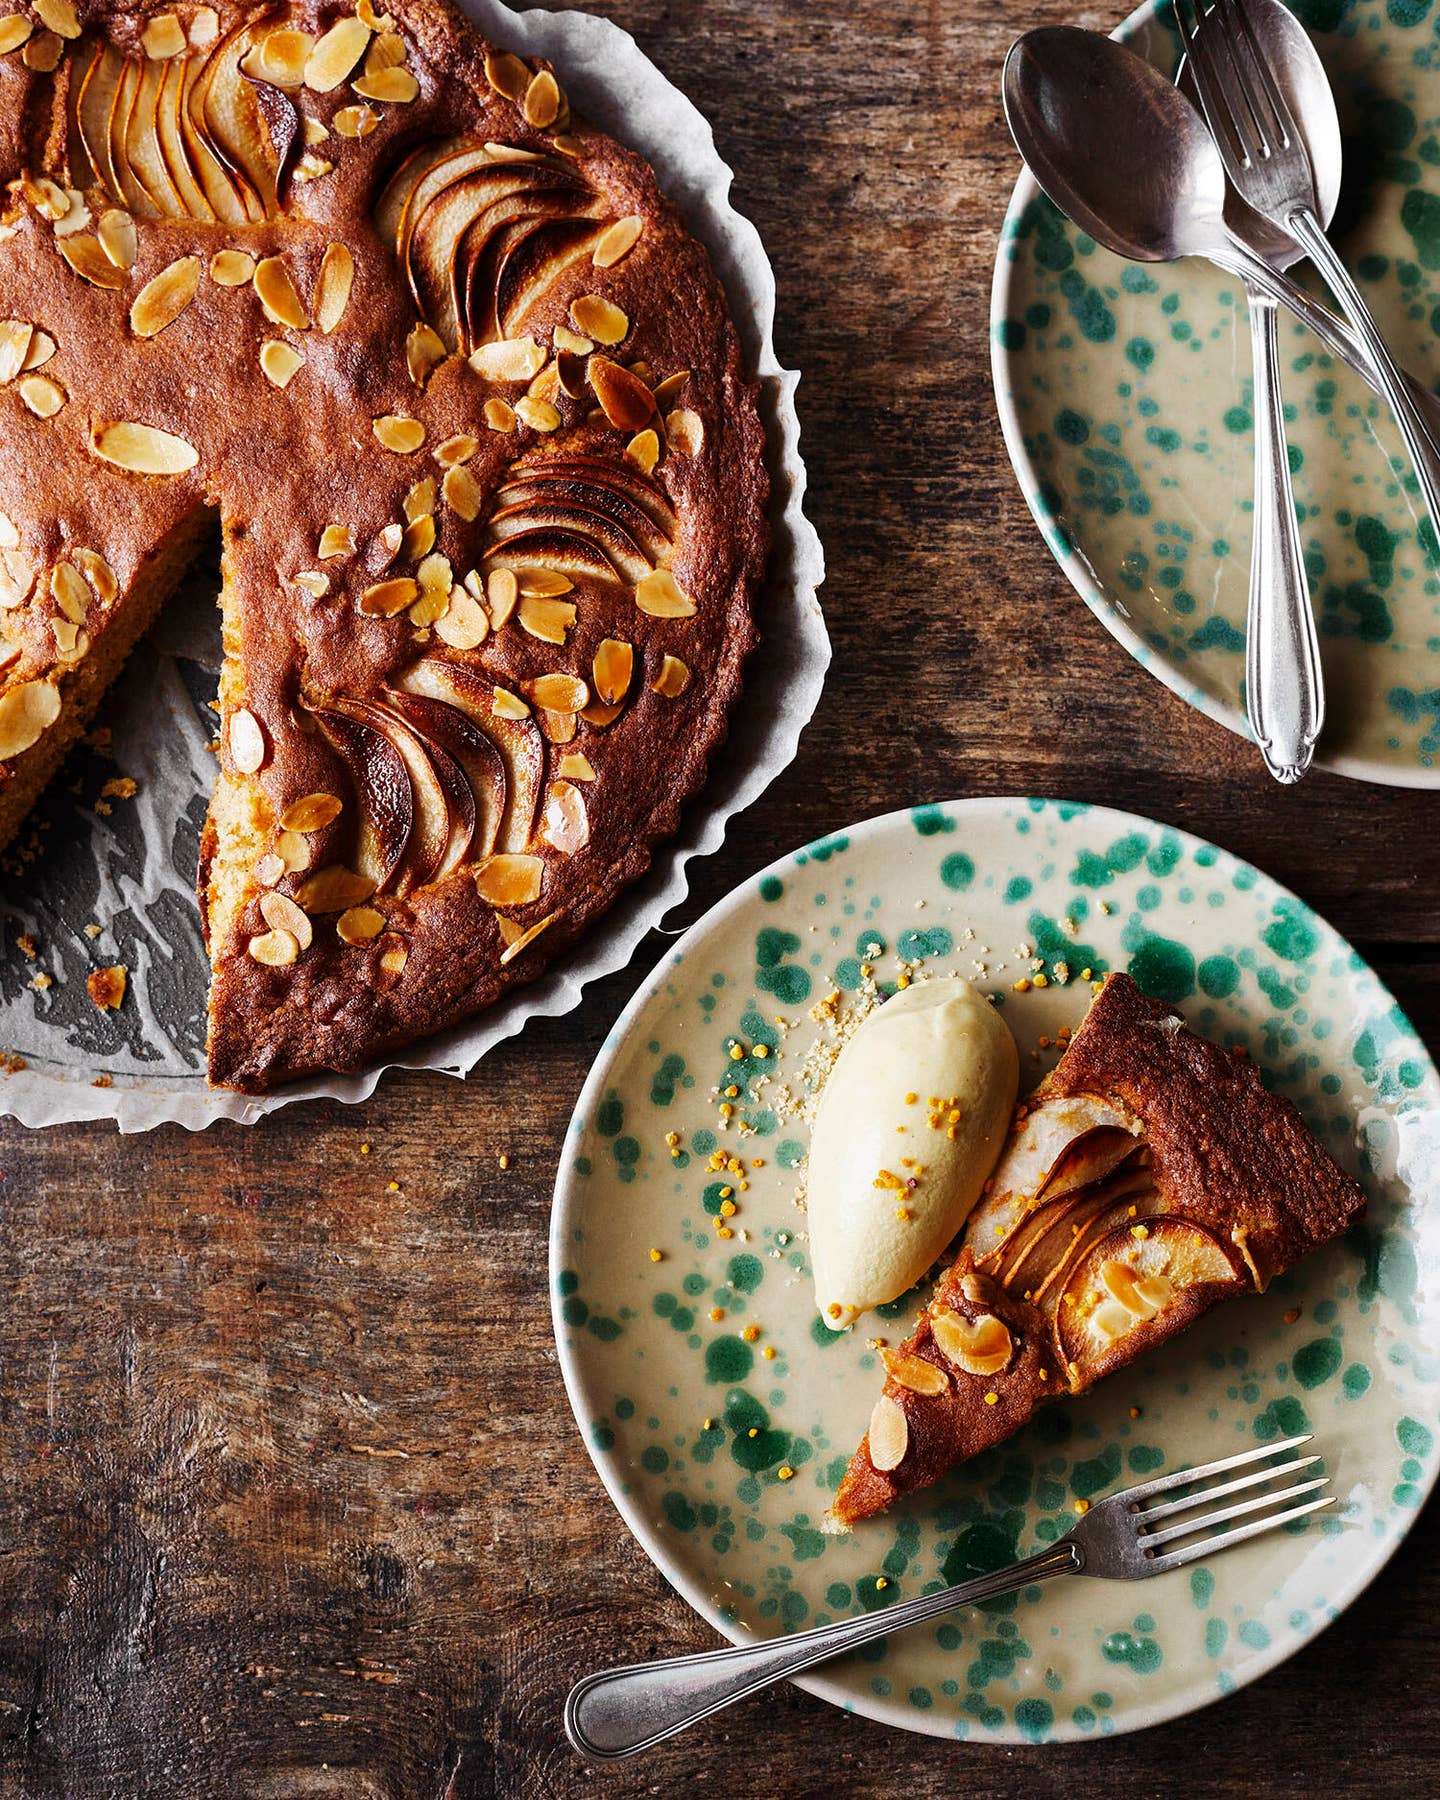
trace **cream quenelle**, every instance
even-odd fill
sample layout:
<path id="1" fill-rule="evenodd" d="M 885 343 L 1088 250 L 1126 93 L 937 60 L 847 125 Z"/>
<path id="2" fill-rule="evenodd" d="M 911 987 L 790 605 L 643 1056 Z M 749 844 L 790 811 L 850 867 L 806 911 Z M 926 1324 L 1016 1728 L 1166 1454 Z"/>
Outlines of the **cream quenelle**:
<path id="1" fill-rule="evenodd" d="M 817 1304 L 823 1320 L 837 1332 L 849 1326 L 860 1312 L 897 1298 L 923 1276 L 960 1229 L 979 1197 L 1004 1143 L 1018 1092 L 1018 1056 L 1013 1037 L 999 1012 L 969 982 L 956 978 L 938 978 L 904 988 L 869 1014 L 845 1043 L 826 1082 L 816 1114 L 808 1166 L 807 1205 Z"/>

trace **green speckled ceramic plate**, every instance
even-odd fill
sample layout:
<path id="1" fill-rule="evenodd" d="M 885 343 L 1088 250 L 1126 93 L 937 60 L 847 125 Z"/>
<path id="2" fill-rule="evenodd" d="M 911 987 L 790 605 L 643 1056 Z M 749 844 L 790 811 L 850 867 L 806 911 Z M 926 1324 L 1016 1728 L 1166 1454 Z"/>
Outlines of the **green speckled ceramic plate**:
<path id="1" fill-rule="evenodd" d="M 551 1241 L 556 1336 L 572 1405 L 602 1480 L 639 1542 L 688 1601 L 737 1642 L 876 1607 L 1029 1552 L 1074 1521 L 1074 1503 L 1152 1473 L 1307 1429 L 1315 1431 L 1340 1502 L 1329 1517 L 1146 1584 L 1051 1583 L 881 1642 L 801 1683 L 828 1700 L 894 1725 L 991 1742 L 1056 1741 L 1132 1729 L 1193 1709 L 1259 1675 L 1323 1629 L 1391 1556 L 1435 1478 L 1440 1424 L 1440 1236 L 1433 1171 L 1440 1165 L 1440 1079 L 1398 1007 L 1355 952 L 1299 901 L 1251 867 L 1187 835 L 1117 812 L 1029 800 L 980 800 L 885 816 L 786 857 L 739 889 L 688 932 L 620 1019 L 586 1085 L 563 1152 Z M 918 1293 L 834 1337 L 815 1315 L 796 1185 L 803 1177 L 808 1135 L 782 1090 L 800 1091 L 803 1054 L 820 1030 L 808 1011 L 832 990 L 893 983 L 904 963 L 921 975 L 957 970 L 998 994 L 1035 1080 L 1053 1053 L 1039 1045 L 1082 1016 L 1090 995 L 1081 970 L 1127 969 L 1219 1042 L 1245 1046 L 1372 1197 L 1366 1224 L 1258 1296 L 1230 1302 L 1186 1335 L 1077 1401 L 1051 1406 L 1026 1431 L 844 1539 L 824 1536 L 818 1526 L 882 1380 L 868 1338 L 904 1336 Z M 718 1151 L 742 1160 L 744 1177 L 709 1167 Z M 1049 985 L 1017 993 L 1013 981 L 1040 972 Z"/>
<path id="2" fill-rule="evenodd" d="M 1243 708 L 1244 638 L 1252 514 L 1253 390 L 1243 287 L 1205 262 L 1133 266 L 1102 250 L 1058 213 L 1026 173 L 1017 185 L 1003 230 L 992 296 L 993 375 L 1008 452 L 1046 542 L 1072 584 L 1124 647 L 1180 696 L 1234 731 L 1248 735 Z M 1294 483 L 1325 665 L 1329 714 L 1318 761 L 1344 774 L 1411 786 L 1440 786 L 1440 582 L 1418 535 L 1423 513 L 1397 428 L 1381 403 L 1298 324 L 1281 314 L 1282 362 Z M 1290 0 L 1311 31 L 1335 87 L 1345 134 L 1346 173 L 1333 234 L 1402 361 L 1428 380 L 1440 379 L 1440 15 L 1427 0 Z M 1167 0 L 1139 8 L 1116 34 L 1169 74 L 1179 61 Z"/>

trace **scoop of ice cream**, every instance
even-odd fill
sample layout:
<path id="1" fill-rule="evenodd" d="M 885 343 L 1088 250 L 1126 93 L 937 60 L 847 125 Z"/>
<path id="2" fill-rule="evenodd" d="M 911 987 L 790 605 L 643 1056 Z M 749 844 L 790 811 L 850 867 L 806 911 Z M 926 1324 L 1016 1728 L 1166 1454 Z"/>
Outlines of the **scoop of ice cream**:
<path id="1" fill-rule="evenodd" d="M 964 980 L 944 978 L 913 985 L 890 998 L 864 1019 L 838 1056 L 822 1094 L 814 1125 L 807 1176 L 808 1214 L 817 1306 L 831 1329 L 844 1330 L 860 1312 L 897 1298 L 919 1280 L 964 1224 L 1005 1142 L 1017 1092 L 1018 1056 L 1012 1035 L 997 1009 Z"/>

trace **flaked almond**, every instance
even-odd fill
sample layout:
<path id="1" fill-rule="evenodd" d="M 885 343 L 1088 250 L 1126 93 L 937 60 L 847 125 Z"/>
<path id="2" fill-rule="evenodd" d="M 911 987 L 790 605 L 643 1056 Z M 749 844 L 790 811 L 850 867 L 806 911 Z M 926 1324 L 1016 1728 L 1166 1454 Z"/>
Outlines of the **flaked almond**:
<path id="1" fill-rule="evenodd" d="M 435 634 L 440 640 L 453 648 L 464 650 L 473 649 L 483 641 L 488 632 L 489 622 L 483 609 L 473 597 L 458 589 L 451 597 L 448 609 L 434 626 Z"/>
<path id="2" fill-rule="evenodd" d="M 292 900 L 281 893 L 272 891 L 265 894 L 260 898 L 259 909 L 262 917 L 272 930 L 289 932 L 296 940 L 300 950 L 309 948 L 313 940 L 313 927 L 307 914 Z"/>
<path id="3" fill-rule="evenodd" d="M 920 1357 L 882 1348 L 881 1357 L 888 1375 L 902 1387 L 925 1396 L 934 1396 L 943 1392 L 950 1386 L 948 1376 L 934 1364 Z"/>
<path id="4" fill-rule="evenodd" d="M 219 14 L 213 6 L 204 5 L 195 9 L 191 16 L 188 29 L 188 41 L 194 48 L 204 48 L 214 43 L 219 36 Z"/>
<path id="5" fill-rule="evenodd" d="M 375 541 L 375 545 L 383 558 L 383 566 L 388 566 L 398 554 L 403 537 L 404 527 L 398 523 L 391 523 L 382 529 Z"/>
<path id="6" fill-rule="evenodd" d="M 690 377 L 690 370 L 682 370 L 674 373 L 656 384 L 653 390 L 653 396 L 658 407 L 663 407 L 672 399 L 676 397 Z"/>
<path id="7" fill-rule="evenodd" d="M 122 421 L 100 427 L 92 433 L 91 448 L 95 455 L 117 467 L 139 474 L 163 476 L 174 476 L 194 468 L 200 459 L 197 450 L 183 438 L 146 424 Z"/>
<path id="8" fill-rule="evenodd" d="M 408 104 L 418 96 L 419 84 L 415 76 L 406 68 L 397 66 L 366 74 L 352 82 L 352 90 L 362 98 L 388 104 Z"/>
<path id="9" fill-rule="evenodd" d="M 316 41 L 305 31 L 290 27 L 277 27 L 269 32 L 244 60 L 244 73 L 283 89 L 297 89 L 304 84 L 306 69 Z"/>
<path id="10" fill-rule="evenodd" d="M 485 59 L 485 72 L 487 80 L 494 91 L 514 102 L 522 102 L 531 82 L 531 72 L 520 58 L 510 53 L 493 50 L 487 52 Z"/>
<path id="11" fill-rule="evenodd" d="M 477 867 L 475 878 L 477 892 L 482 899 L 495 906 L 520 905 L 531 903 L 539 897 L 543 874 L 543 860 L 537 856 L 526 854 L 500 854 L 489 857 Z"/>
<path id="12" fill-rule="evenodd" d="M 908 1446 L 909 1430 L 904 1410 L 893 1397 L 882 1394 L 876 1403 L 870 1418 L 868 1438 L 868 1450 L 871 1463 L 876 1470 L 884 1472 L 897 1468 L 903 1460 Z"/>
<path id="13" fill-rule="evenodd" d="M 499 959 L 502 966 L 506 965 L 519 956 L 521 952 L 552 924 L 556 915 L 551 914 L 513 936 L 503 930 L 504 926 L 513 923 L 502 919 L 502 935 L 507 937 L 507 946 Z"/>
<path id="14" fill-rule="evenodd" d="M 112 567 L 104 557 L 89 548 L 80 547 L 72 551 L 71 558 L 89 583 L 100 603 L 107 607 L 113 603 L 118 594 L 118 580 Z"/>
<path id="15" fill-rule="evenodd" d="M 63 662 L 75 660 L 79 639 L 84 636 L 88 650 L 88 634 L 82 632 L 78 626 L 67 618 L 57 617 L 50 620 L 50 627 L 57 649 L 59 660 Z"/>
<path id="16" fill-rule="evenodd" d="M 609 422 L 618 429 L 633 433 L 642 430 L 651 420 L 655 411 L 654 397 L 649 387 L 636 375 L 611 359 L 598 354 L 589 359 L 588 372 L 590 384 Z"/>
<path id="17" fill-rule="evenodd" d="M 0 55 L 10 54 L 27 42 L 33 32 L 33 23 L 26 15 L 18 13 L 0 18 Z"/>
<path id="18" fill-rule="evenodd" d="M 659 458 L 660 446 L 658 434 L 650 427 L 632 437 L 626 447 L 625 458 L 647 475 L 652 473 Z"/>
<path id="19" fill-rule="evenodd" d="M 96 225 L 97 238 L 108 259 L 119 269 L 128 270 L 134 265 L 138 252 L 138 237 L 134 220 L 128 211 L 118 207 L 107 209 L 100 217 Z"/>
<path id="20" fill-rule="evenodd" d="M 591 340 L 579 335 L 563 325 L 556 325 L 552 335 L 554 347 L 557 353 L 565 352 L 577 358 L 584 358 L 594 350 L 595 346 Z"/>
<path id="21" fill-rule="evenodd" d="M 612 346 L 621 343 L 629 332 L 630 324 L 628 317 L 622 310 L 600 295 L 589 294 L 576 297 L 570 308 L 570 316 L 578 331 L 601 345 Z"/>
<path id="22" fill-rule="evenodd" d="M 631 251 L 638 240 L 644 227 L 643 217 L 632 215 L 617 220 L 605 230 L 593 253 L 592 262 L 597 268 L 610 268 L 622 261 Z"/>
<path id="23" fill-rule="evenodd" d="M 1003 1322 L 992 1314 L 983 1314 L 972 1321 L 948 1309 L 942 1308 L 932 1314 L 931 1327 L 934 1340 L 946 1358 L 969 1374 L 986 1377 L 1000 1372 L 1009 1364 L 1013 1347 L 1010 1333 Z"/>
<path id="24" fill-rule="evenodd" d="M 362 592 L 358 602 L 358 610 L 366 616 L 390 618 L 406 609 L 418 598 L 420 590 L 416 580 L 401 577 L 371 585 Z"/>
<path id="25" fill-rule="evenodd" d="M 577 712 L 589 702 L 590 695 L 586 683 L 578 677 L 562 672 L 553 672 L 536 678 L 526 684 L 526 692 L 538 706 L 555 712 L 570 713 Z"/>
<path id="26" fill-rule="evenodd" d="M 703 443 L 704 429 L 699 415 L 692 410 L 678 407 L 665 416 L 665 424 L 667 443 L 693 457 L 699 454 Z"/>
<path id="27" fill-rule="evenodd" d="M 304 120 L 304 140 L 306 145 L 310 147 L 316 146 L 329 138 L 329 131 L 319 120 L 307 115 Z"/>
<path id="28" fill-rule="evenodd" d="M 483 414 L 488 429 L 504 434 L 512 433 L 516 427 L 516 416 L 513 408 L 503 399 L 493 398 L 485 402 Z"/>
<path id="29" fill-rule="evenodd" d="M 560 854 L 575 855 L 589 840 L 589 824 L 583 797 L 578 788 L 566 781 L 555 781 L 548 790 L 539 836 Z"/>
<path id="30" fill-rule="evenodd" d="M 695 601 L 678 584 L 668 569 L 658 569 L 643 578 L 637 585 L 635 593 L 637 607 L 649 616 L 665 618 L 684 618 L 694 616 L 697 610 Z"/>
<path id="31" fill-rule="evenodd" d="M 37 374 L 22 378 L 17 388 L 23 402 L 30 412 L 42 419 L 52 418 L 65 406 L 68 396 L 61 385 L 48 376 Z"/>
<path id="32" fill-rule="evenodd" d="M 502 382 L 529 381 L 546 364 L 545 352 L 532 335 L 514 339 L 504 339 L 480 346 L 469 358 L 470 368 L 483 379 Z"/>
<path id="33" fill-rule="evenodd" d="M 20 544 L 20 535 L 18 527 L 8 514 L 0 513 L 0 550 L 13 550 L 18 548 Z"/>
<path id="34" fill-rule="evenodd" d="M 578 729 L 576 715 L 571 712 L 560 712 L 542 708 L 537 712 L 542 732 L 547 742 L 561 746 L 574 740 Z"/>
<path id="35" fill-rule="evenodd" d="M 375 885 L 372 880 L 339 864 L 324 866 L 304 881 L 297 890 L 295 898 L 304 911 L 313 915 L 345 911 L 372 897 Z"/>
<path id="36" fill-rule="evenodd" d="M 373 0 L 357 0 L 356 14 L 372 31 L 382 34 L 388 33 L 394 29 L 394 21 L 391 15 L 377 12 L 373 4 Z"/>
<path id="37" fill-rule="evenodd" d="M 313 597 L 318 598 L 326 596 L 330 591 L 331 586 L 330 577 L 322 571 L 312 570 L 301 570 L 293 576 L 294 584 Z"/>
<path id="38" fill-rule="evenodd" d="M 1137 1318 L 1148 1319 L 1164 1307 L 1173 1296 L 1174 1288 L 1168 1278 L 1160 1273 L 1143 1274 L 1117 1259 L 1109 1259 L 1100 1267 L 1100 1281 L 1112 1298 L 1124 1305 Z"/>
<path id="39" fill-rule="evenodd" d="M 71 562 L 62 560 L 51 570 L 50 591 L 56 604 L 67 619 L 78 625 L 86 623 L 91 599 L 91 589 L 78 568 Z"/>
<path id="40" fill-rule="evenodd" d="M 266 315 L 273 323 L 299 330 L 309 329 L 310 318 L 295 288 L 287 267 L 279 257 L 268 257 L 257 264 L 253 278 L 253 286 Z"/>
<path id="41" fill-rule="evenodd" d="M 537 567 L 519 572 L 517 578 L 520 595 L 527 597 L 556 597 L 572 592 L 574 583 L 558 570 Z"/>
<path id="42" fill-rule="evenodd" d="M 32 0 L 34 10 L 44 26 L 63 38 L 70 40 L 78 38 L 81 32 L 72 0 Z"/>
<path id="43" fill-rule="evenodd" d="M 541 641 L 563 646 L 568 631 L 575 623 L 577 608 L 573 603 L 547 598 L 534 598 L 526 596 L 521 598 L 518 611 L 518 620 L 521 628 L 531 636 Z"/>
<path id="44" fill-rule="evenodd" d="M 29 347 L 22 366 L 22 372 L 27 372 L 41 368 L 52 359 L 57 352 L 57 343 L 47 332 L 37 329 L 32 334 Z"/>
<path id="45" fill-rule="evenodd" d="M 229 288 L 244 286 L 253 280 L 256 270 L 255 260 L 246 252 L 232 249 L 218 251 L 212 258 L 209 267 L 210 278 L 219 286 Z"/>
<path id="46" fill-rule="evenodd" d="M 349 526 L 329 525 L 323 531 L 320 538 L 317 553 L 320 560 L 327 560 L 353 554 L 355 547 L 353 532 Z"/>
<path id="47" fill-rule="evenodd" d="M 282 829 L 306 835 L 326 828 L 338 818 L 343 810 L 343 802 L 338 796 L 322 791 L 308 794 L 291 803 L 282 815 L 280 821 Z"/>
<path id="48" fill-rule="evenodd" d="M 420 448 L 425 438 L 425 427 L 421 422 L 407 415 L 392 414 L 374 418 L 372 428 L 377 441 L 386 449 L 398 455 L 411 455 Z"/>
<path id="49" fill-rule="evenodd" d="M 626 641 L 606 638 L 598 645 L 594 655 L 592 669 L 596 692 L 603 703 L 613 704 L 622 700 L 628 691 L 633 677 L 634 658 L 633 646 Z"/>
<path id="50" fill-rule="evenodd" d="M 366 53 L 364 68 L 365 74 L 373 74 L 403 65 L 407 57 L 406 45 L 400 33 L 384 28 L 371 43 Z"/>
<path id="51" fill-rule="evenodd" d="M 479 446 L 478 440 L 470 434 L 457 434 L 443 441 L 433 452 L 436 462 L 447 469 L 463 465 L 474 456 Z"/>
<path id="52" fill-rule="evenodd" d="M 433 548 L 436 540 L 436 526 L 433 514 L 425 513 L 410 523 L 403 534 L 400 553 L 403 560 L 417 561 L 428 555 Z"/>
<path id="53" fill-rule="evenodd" d="M 380 122 L 380 116 L 370 105 L 352 105 L 341 108 L 334 116 L 334 127 L 340 137 L 351 140 L 361 140 L 370 134 Z"/>
<path id="54" fill-rule="evenodd" d="M 275 844 L 275 853 L 281 862 L 284 872 L 299 873 L 308 868 L 312 859 L 312 848 L 307 838 L 296 831 L 283 830 L 278 833 Z"/>
<path id="55" fill-rule="evenodd" d="M 531 79 L 526 89 L 522 105 L 525 118 L 530 125 L 541 130 L 555 123 L 562 106 L 562 95 L 555 77 L 548 71 L 541 71 Z"/>
<path id="56" fill-rule="evenodd" d="M 520 696 L 498 685 L 492 688 L 491 710 L 498 717 L 518 719 L 531 717 L 531 708 Z"/>
<path id="57" fill-rule="evenodd" d="M 377 947 L 380 951 L 379 968 L 384 975 L 393 979 L 402 973 L 409 959 L 409 948 L 404 939 L 395 933 L 388 933 L 381 938 Z"/>
<path id="58" fill-rule="evenodd" d="M 370 943 L 385 927 L 385 915 L 372 907 L 361 906 L 352 908 L 341 914 L 336 924 L 336 931 L 342 942 L 352 946 Z"/>
<path id="59" fill-rule="evenodd" d="M 273 853 L 265 853 L 254 863 L 252 872 L 260 886 L 268 887 L 276 885 L 285 873 L 284 865 L 279 856 Z"/>
<path id="60" fill-rule="evenodd" d="M 262 370 L 268 381 L 278 389 L 284 389 L 304 364 L 306 358 L 297 348 L 282 340 L 269 340 L 262 344 L 259 359 Z"/>
<path id="61" fill-rule="evenodd" d="M 366 50 L 372 34 L 370 28 L 357 17 L 346 17 L 341 19 L 318 39 L 309 53 L 304 69 L 304 84 L 314 92 L 326 93 L 331 91 L 349 76 Z"/>
<path id="62" fill-rule="evenodd" d="M 491 571 L 486 579 L 485 590 L 493 626 L 497 631 L 508 621 L 515 609 L 519 596 L 518 582 L 514 571 L 507 568 L 498 568 Z"/>
<path id="63" fill-rule="evenodd" d="M 332 242 L 327 245 L 320 267 L 314 300 L 316 322 L 325 336 L 333 333 L 340 323 L 348 305 L 355 274 L 353 255 L 344 243 Z"/>
<path id="64" fill-rule="evenodd" d="M 464 466 L 458 465 L 448 469 L 443 482 L 443 495 L 446 505 L 464 522 L 473 522 L 478 515 L 483 501 L 483 492 L 473 475 Z"/>
<path id="65" fill-rule="evenodd" d="M 595 778 L 595 771 L 585 754 L 574 752 L 563 757 L 559 765 L 559 775 L 573 781 L 593 782 Z"/>
<path id="66" fill-rule="evenodd" d="M 251 938 L 248 945 L 248 954 L 257 963 L 274 968 L 287 967 L 295 963 L 301 947 L 293 934 L 284 930 L 272 930 L 264 934 Z"/>
<path id="67" fill-rule="evenodd" d="M 267 754 L 267 742 L 263 727 L 254 712 L 241 708 L 231 715 L 227 730 L 227 738 L 231 762 L 237 771 L 243 774 L 254 774 L 264 766 Z"/>
<path id="68" fill-rule="evenodd" d="M 413 523 L 418 519 L 433 512 L 437 491 L 437 485 L 434 476 L 425 476 L 415 482 L 408 491 L 402 504 L 403 515 L 408 523 Z"/>
<path id="69" fill-rule="evenodd" d="M 422 323 L 413 328 L 406 339 L 406 361 L 410 377 L 417 386 L 424 386 L 434 368 L 444 361 L 448 353 L 444 342 L 431 327 Z"/>
<path id="70" fill-rule="evenodd" d="M 25 366 L 34 334 L 34 326 L 28 322 L 16 320 L 0 321 L 0 383 L 7 383 L 15 378 Z"/>
<path id="71" fill-rule="evenodd" d="M 438 588 L 424 589 L 416 601 L 407 611 L 406 616 L 413 625 L 422 630 L 432 626 L 446 615 L 452 602 L 452 591 Z M 454 590 L 457 595 L 464 590 Z"/>
<path id="72" fill-rule="evenodd" d="M 53 73 L 58 66 L 65 49 L 65 40 L 55 33 L 43 30 L 26 41 L 22 55 L 22 60 L 25 66 L 33 71 L 46 74 Z"/>
<path id="73" fill-rule="evenodd" d="M 689 685 L 690 671 L 684 661 L 669 654 L 664 654 L 659 672 L 651 684 L 652 691 L 664 697 L 671 698 L 679 697 Z"/>
<path id="74" fill-rule="evenodd" d="M 548 434 L 558 429 L 562 421 L 558 410 L 548 401 L 526 395 L 516 402 L 514 410 L 518 419 L 535 431 Z"/>
<path id="75" fill-rule="evenodd" d="M 172 12 L 153 15 L 147 22 L 141 33 L 141 43 L 147 57 L 153 60 L 167 60 L 182 53 L 188 47 L 185 31 L 178 18 Z"/>
<path id="76" fill-rule="evenodd" d="M 125 285 L 126 272 L 113 262 L 96 237 L 86 234 L 58 238 L 57 245 L 61 255 L 73 271 L 90 284 L 105 289 L 117 289 Z"/>
<path id="77" fill-rule="evenodd" d="M 9 761 L 31 748 L 59 717 L 61 706 L 58 689 L 46 682 L 35 681 L 17 685 L 0 697 L 0 762 Z"/>
<path id="78" fill-rule="evenodd" d="M 595 702 L 583 709 L 579 716 L 589 725 L 597 729 L 604 729 L 611 725 L 624 709 L 624 701 L 612 704 Z"/>
<path id="79" fill-rule="evenodd" d="M 60 222 L 68 219 L 75 207 L 72 192 L 46 176 L 22 177 L 20 190 L 41 215 L 57 226 L 57 236 Z M 88 213 L 82 202 L 81 209 Z"/>

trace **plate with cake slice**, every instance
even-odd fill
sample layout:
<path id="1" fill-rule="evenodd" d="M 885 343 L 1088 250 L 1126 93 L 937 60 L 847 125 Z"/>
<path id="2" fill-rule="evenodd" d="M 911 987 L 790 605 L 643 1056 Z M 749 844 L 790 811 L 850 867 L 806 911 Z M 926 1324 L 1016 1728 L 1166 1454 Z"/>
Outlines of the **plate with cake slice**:
<path id="1" fill-rule="evenodd" d="M 1355 951 L 1296 897 L 1227 852 L 1159 823 L 1105 809 L 1031 798 L 932 805 L 875 819 L 797 851 L 754 878 L 692 928 L 627 1009 L 581 1095 L 559 1171 L 551 1244 L 555 1329 L 570 1400 L 602 1480 L 630 1528 L 669 1580 L 720 1631 L 740 1642 L 870 1610 L 1011 1561 L 1057 1538 L 1097 1497 L 1148 1475 L 1312 1431 L 1339 1501 L 1325 1514 L 1144 1587 L 1039 1586 L 872 1645 L 800 1684 L 847 1709 L 925 1733 L 1004 1743 L 1060 1741 L 1136 1729 L 1194 1709 L 1255 1678 L 1314 1636 L 1362 1589 L 1398 1546 L 1434 1481 L 1440 1249 L 1433 1204 L 1440 1136 L 1440 1078 L 1400 1008 Z"/>

